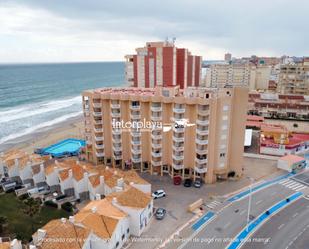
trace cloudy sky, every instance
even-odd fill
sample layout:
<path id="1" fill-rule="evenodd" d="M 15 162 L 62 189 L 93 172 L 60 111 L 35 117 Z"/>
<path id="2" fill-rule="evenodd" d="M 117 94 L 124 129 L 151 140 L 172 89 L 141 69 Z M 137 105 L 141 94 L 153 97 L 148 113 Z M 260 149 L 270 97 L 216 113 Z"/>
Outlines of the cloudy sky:
<path id="1" fill-rule="evenodd" d="M 0 0 L 0 62 L 28 62 L 93 61 L 118 61 L 123 60 L 123 56 L 134 52 L 135 47 L 143 46 L 146 41 L 152 41 L 163 40 L 167 37 L 176 37 L 176 44 L 190 49 L 193 53 L 202 55 L 204 59 L 222 59 L 225 52 L 230 52 L 235 56 L 263 55 L 278 56 L 285 54 L 298 56 L 309 55 L 309 1 L 305 0 L 165 0 L 150 1 L 140 0 Z"/>

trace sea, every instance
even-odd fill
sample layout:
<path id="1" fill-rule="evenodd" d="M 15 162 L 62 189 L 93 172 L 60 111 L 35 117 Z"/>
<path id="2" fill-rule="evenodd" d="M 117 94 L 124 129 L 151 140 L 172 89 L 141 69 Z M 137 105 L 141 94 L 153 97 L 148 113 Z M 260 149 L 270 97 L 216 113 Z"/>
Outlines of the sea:
<path id="1" fill-rule="evenodd" d="M 92 63 L 68 63 L 36 64 L 0 64 L 0 146 L 9 143 L 13 143 L 22 137 L 39 131 L 43 129 L 48 129 L 70 119 L 76 118 L 82 115 L 82 101 L 81 94 L 83 90 L 103 87 L 120 86 L 125 86 L 124 73 L 124 62 L 94 62 Z"/>

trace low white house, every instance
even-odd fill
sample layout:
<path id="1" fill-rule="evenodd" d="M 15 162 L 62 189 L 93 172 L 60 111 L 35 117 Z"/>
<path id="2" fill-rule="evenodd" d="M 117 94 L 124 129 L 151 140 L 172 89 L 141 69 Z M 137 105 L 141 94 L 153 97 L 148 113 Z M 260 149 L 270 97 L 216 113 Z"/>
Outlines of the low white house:
<path id="1" fill-rule="evenodd" d="M 113 193 L 106 197 L 113 205 L 129 215 L 130 225 L 130 230 L 132 235 L 136 236 L 140 236 L 141 234 L 148 225 L 152 217 L 153 213 L 153 200 L 150 194 L 147 194 L 132 186 L 128 186 L 124 191 L 118 192 Z"/>
<path id="2" fill-rule="evenodd" d="M 292 155 L 287 155 L 282 157 L 278 159 L 278 161 L 277 168 L 285 170 L 289 172 L 294 172 L 298 170 L 302 169 L 306 167 L 306 159 L 302 157 L 294 155 L 290 154 Z"/>
<path id="3" fill-rule="evenodd" d="M 73 172 L 71 168 L 66 168 L 68 169 L 63 169 L 59 170 L 59 174 L 58 172 L 60 184 L 60 189 L 62 193 L 68 196 L 73 196 L 75 195 L 73 183 Z"/>
<path id="4" fill-rule="evenodd" d="M 20 240 L 15 239 L 10 242 L 2 242 L 1 237 L 0 239 L 0 248 L 3 249 L 22 249 L 22 245 L 21 241 L 18 241 Z"/>
<path id="5" fill-rule="evenodd" d="M 46 185 L 46 181 L 44 165 L 42 162 L 41 164 L 32 166 L 32 172 L 34 185 L 37 187 L 40 187 Z"/>
<path id="6" fill-rule="evenodd" d="M 104 195 L 104 176 L 97 174 L 96 174 L 88 177 L 88 185 L 89 195 L 89 199 L 93 201 L 94 200 L 96 200 L 98 195 L 100 196 Z"/>

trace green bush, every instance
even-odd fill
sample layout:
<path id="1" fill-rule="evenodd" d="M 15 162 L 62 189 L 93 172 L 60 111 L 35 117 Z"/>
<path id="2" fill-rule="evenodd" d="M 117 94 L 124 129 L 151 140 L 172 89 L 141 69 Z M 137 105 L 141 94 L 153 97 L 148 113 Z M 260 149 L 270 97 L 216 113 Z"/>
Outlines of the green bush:
<path id="1" fill-rule="evenodd" d="M 58 208 L 58 207 L 57 203 L 53 202 L 52 200 L 49 200 L 44 202 L 45 206 L 50 206 L 51 207 Z"/>
<path id="2" fill-rule="evenodd" d="M 24 200 L 28 198 L 30 198 L 28 194 L 27 193 L 22 195 L 21 194 L 18 198 L 20 199 L 18 200 Z"/>
<path id="3" fill-rule="evenodd" d="M 73 206 L 70 202 L 66 202 L 62 204 L 61 207 L 62 209 L 66 211 L 71 213 L 72 211 L 73 213 Z"/>

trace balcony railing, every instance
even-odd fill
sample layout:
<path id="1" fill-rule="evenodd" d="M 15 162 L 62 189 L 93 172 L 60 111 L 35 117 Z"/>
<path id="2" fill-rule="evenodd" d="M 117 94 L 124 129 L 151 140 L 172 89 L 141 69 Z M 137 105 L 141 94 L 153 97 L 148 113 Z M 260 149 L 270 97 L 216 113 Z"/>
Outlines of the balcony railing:
<path id="1" fill-rule="evenodd" d="M 159 106 L 151 106 L 151 111 L 156 112 L 162 112 L 162 107 L 161 106 L 157 107 Z"/>
<path id="2" fill-rule="evenodd" d="M 138 120 L 142 119 L 141 118 L 141 114 L 131 113 L 131 119 Z"/>
<path id="3" fill-rule="evenodd" d="M 131 136 L 134 137 L 141 137 L 141 132 L 133 131 L 131 131 Z"/>
<path id="4" fill-rule="evenodd" d="M 121 129 L 112 129 L 112 134 L 115 135 L 121 135 Z"/>
<path id="5" fill-rule="evenodd" d="M 86 140 L 86 144 L 89 145 L 93 144 L 92 143 L 92 141 L 90 140 Z"/>
<path id="6" fill-rule="evenodd" d="M 161 152 L 157 153 L 155 152 L 153 152 L 151 153 L 154 158 L 162 157 L 162 153 Z"/>
<path id="7" fill-rule="evenodd" d="M 162 161 L 157 161 L 151 160 L 151 164 L 154 166 L 161 166 L 162 165 Z"/>
<path id="8" fill-rule="evenodd" d="M 203 159 L 196 158 L 195 160 L 197 164 L 206 164 L 208 162 L 207 158 Z"/>
<path id="9" fill-rule="evenodd" d="M 184 159 L 184 155 L 179 155 L 173 154 L 172 157 L 174 160 L 181 161 Z"/>
<path id="10" fill-rule="evenodd" d="M 94 124 L 99 125 L 103 124 L 103 120 L 94 120 Z"/>
<path id="11" fill-rule="evenodd" d="M 102 116 L 102 112 L 93 112 L 93 116 L 96 117 L 101 117 Z"/>
<path id="12" fill-rule="evenodd" d="M 152 132 L 151 137 L 153 140 L 161 140 L 162 138 L 162 134 L 153 134 Z"/>
<path id="13" fill-rule="evenodd" d="M 198 125 L 203 125 L 201 126 L 209 125 L 209 120 L 203 120 L 197 119 L 196 122 Z"/>
<path id="14" fill-rule="evenodd" d="M 113 154 L 113 158 L 116 160 L 121 160 L 122 159 L 122 155 L 120 154 L 121 155 L 117 155 Z"/>
<path id="15" fill-rule="evenodd" d="M 140 163 L 141 162 L 141 158 L 139 157 L 140 158 L 136 158 L 132 157 L 131 160 L 133 163 Z"/>
<path id="16" fill-rule="evenodd" d="M 198 109 L 198 114 L 204 116 L 210 115 L 208 114 L 210 113 L 209 109 Z"/>
<path id="17" fill-rule="evenodd" d="M 175 113 L 176 113 L 180 114 L 185 113 L 185 108 L 175 107 L 173 109 L 174 114 Z"/>
<path id="18" fill-rule="evenodd" d="M 184 165 L 182 164 L 178 164 L 172 163 L 172 167 L 176 170 L 180 170 L 184 168 Z"/>
<path id="19" fill-rule="evenodd" d="M 121 117 L 121 113 L 119 112 L 111 112 L 111 116 L 114 118 L 118 118 Z"/>
<path id="20" fill-rule="evenodd" d="M 151 120 L 154 121 L 161 121 L 162 120 L 162 116 L 151 116 Z"/>
<path id="21" fill-rule="evenodd" d="M 173 141 L 178 142 L 184 142 L 185 139 L 183 135 L 183 137 L 179 137 L 173 136 Z"/>
<path id="22" fill-rule="evenodd" d="M 104 149 L 104 144 L 95 144 L 96 149 Z"/>
<path id="23" fill-rule="evenodd" d="M 103 132 L 103 128 L 94 128 L 94 131 L 97 133 L 102 133 Z"/>
<path id="24" fill-rule="evenodd" d="M 118 103 L 111 103 L 111 108 L 114 109 L 119 109 L 120 108 L 120 104 Z"/>
<path id="25" fill-rule="evenodd" d="M 203 140 L 198 138 L 195 139 L 197 140 L 195 140 L 197 144 L 202 145 L 207 145 L 208 144 L 208 140 L 204 139 Z"/>
<path id="26" fill-rule="evenodd" d="M 206 173 L 207 171 L 207 167 L 199 167 L 195 166 L 194 168 L 196 172 L 201 174 L 202 173 Z"/>
<path id="27" fill-rule="evenodd" d="M 99 157 L 104 157 L 105 155 L 105 153 L 103 152 L 96 152 L 96 156 Z"/>
<path id="28" fill-rule="evenodd" d="M 173 145 L 172 147 L 174 151 L 184 151 L 184 146 L 177 146 Z"/>
<path id="29" fill-rule="evenodd" d="M 209 133 L 209 131 L 204 129 L 205 130 L 200 129 L 196 129 L 196 133 L 200 135 L 208 135 Z"/>
<path id="30" fill-rule="evenodd" d="M 176 133 L 181 133 L 185 132 L 185 128 L 183 127 L 177 127 L 173 126 L 173 131 Z"/>
<path id="31" fill-rule="evenodd" d="M 160 143 L 152 143 L 152 148 L 159 149 L 157 148 L 162 148 L 162 144 Z"/>
<path id="32" fill-rule="evenodd" d="M 208 154 L 206 153 L 208 152 L 207 149 L 200 149 L 196 148 L 196 153 L 200 155 Z"/>
<path id="33" fill-rule="evenodd" d="M 103 141 L 105 139 L 103 137 L 95 136 L 95 140 L 98 141 Z"/>
<path id="34" fill-rule="evenodd" d="M 131 153 L 134 154 L 141 154 L 142 150 L 141 152 L 141 149 L 131 148 Z"/>
<path id="35" fill-rule="evenodd" d="M 141 145 L 141 140 L 131 140 L 131 144 L 134 145 Z"/>

